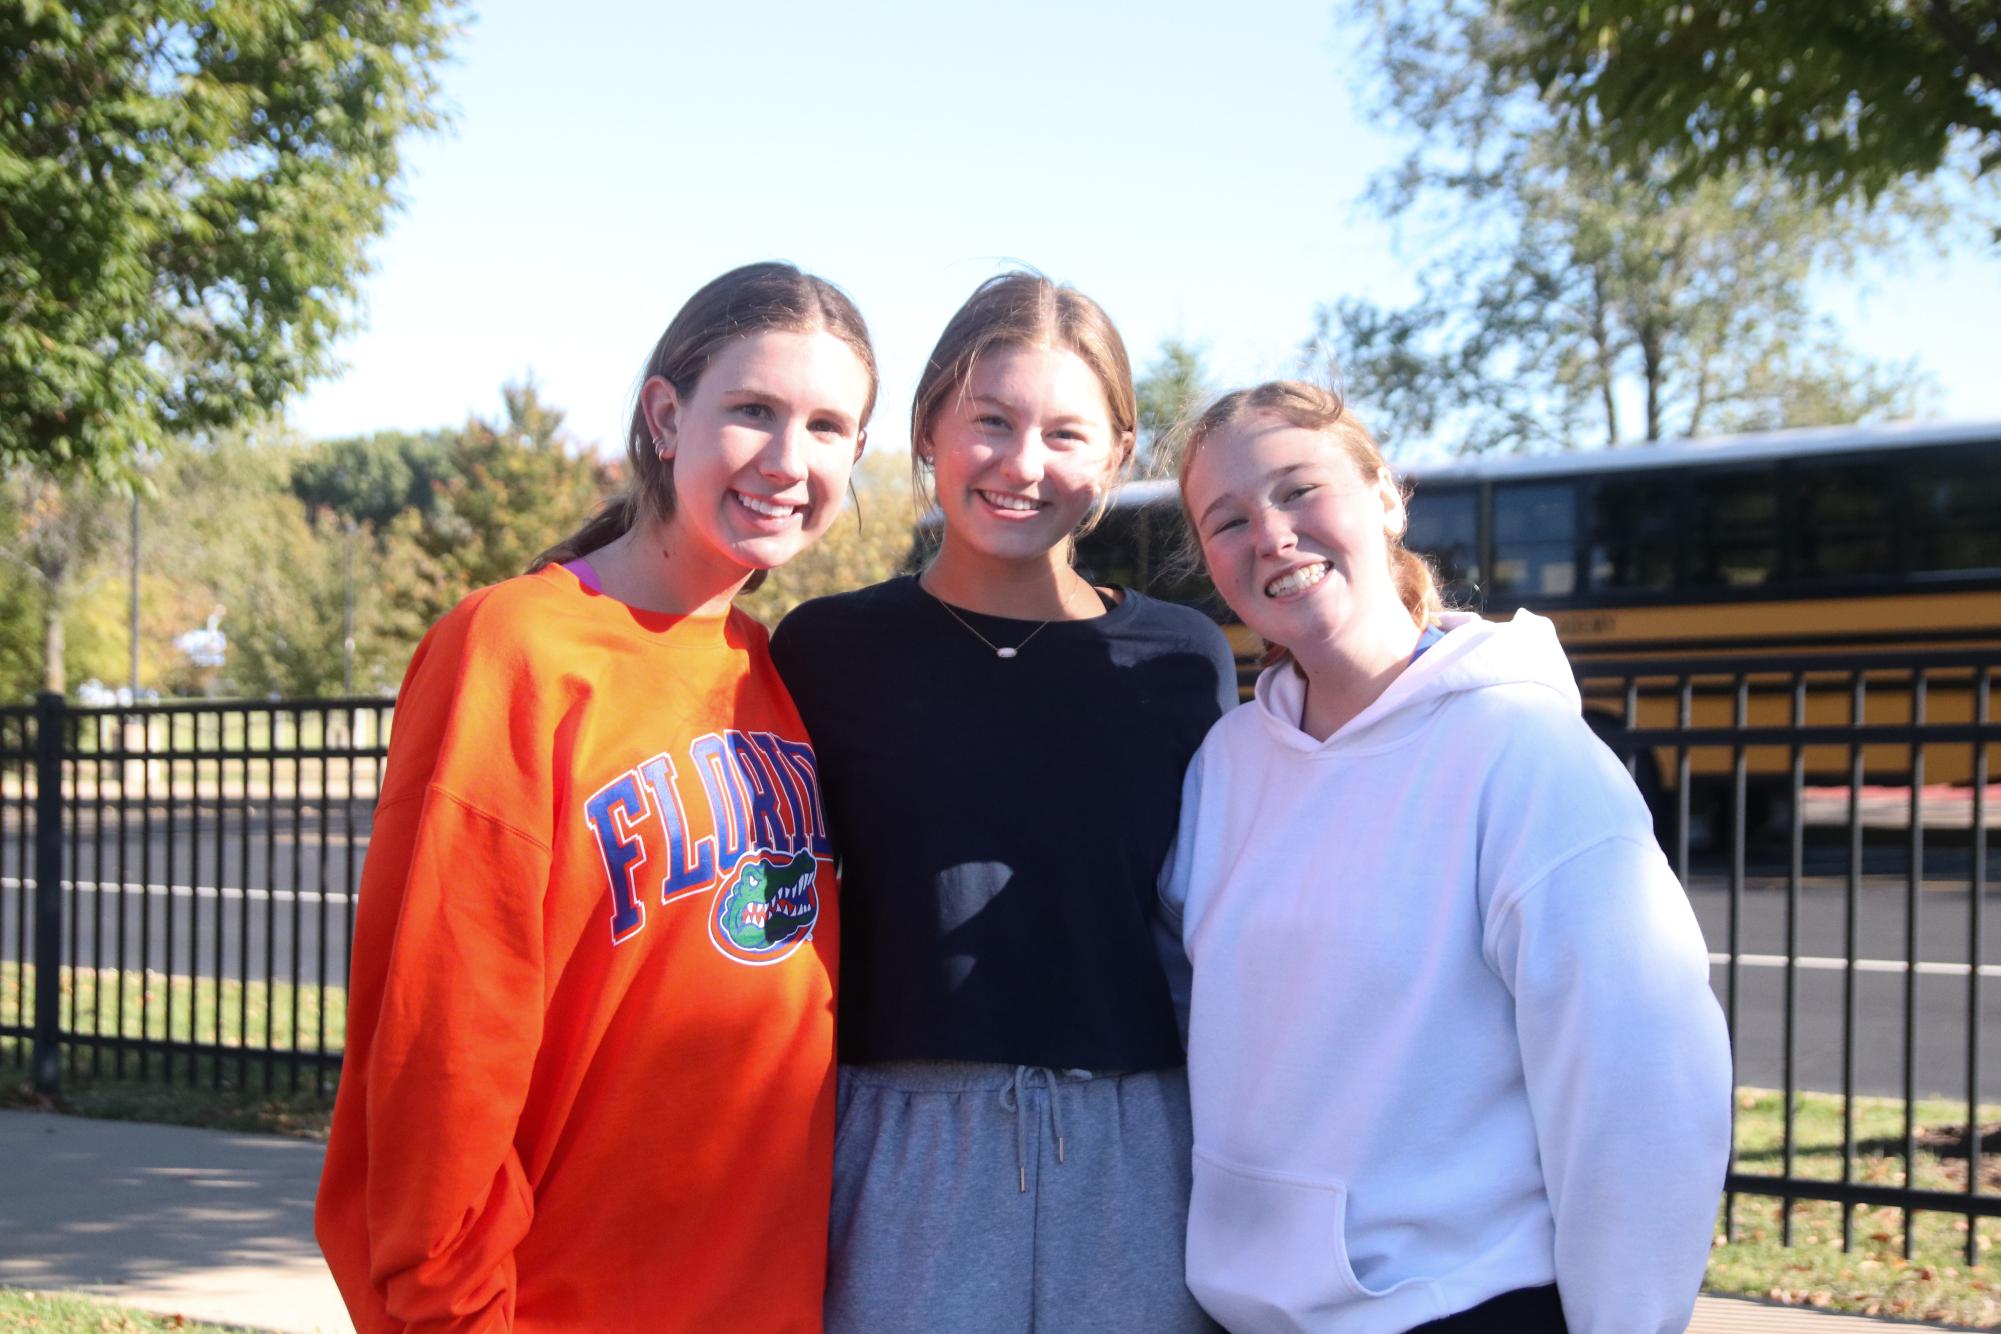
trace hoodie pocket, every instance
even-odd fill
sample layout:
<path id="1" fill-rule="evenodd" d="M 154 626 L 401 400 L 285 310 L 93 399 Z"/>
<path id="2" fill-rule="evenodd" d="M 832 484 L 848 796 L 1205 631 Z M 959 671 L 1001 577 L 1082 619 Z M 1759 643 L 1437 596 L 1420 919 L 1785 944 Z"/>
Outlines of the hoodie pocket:
<path id="1" fill-rule="evenodd" d="M 1345 1244 L 1346 1186 L 1223 1163 L 1198 1149 L 1194 1154 L 1194 1178 L 1186 1259 L 1188 1285 L 1210 1314 L 1230 1328 L 1285 1331 L 1325 1328 L 1331 1315 L 1343 1307 L 1387 1293 L 1365 1287 L 1354 1275 Z"/>

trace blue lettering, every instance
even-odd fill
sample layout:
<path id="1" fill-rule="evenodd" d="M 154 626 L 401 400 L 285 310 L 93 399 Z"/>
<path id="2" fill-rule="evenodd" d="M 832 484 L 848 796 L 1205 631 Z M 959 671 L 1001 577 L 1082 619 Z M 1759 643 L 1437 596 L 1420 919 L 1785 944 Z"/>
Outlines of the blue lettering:
<path id="1" fill-rule="evenodd" d="M 788 853 L 792 851 L 791 840 L 782 822 L 777 798 L 751 737 L 732 729 L 728 734 L 730 746 L 749 797 L 750 826 L 754 843 L 760 848 Z"/>
<path id="2" fill-rule="evenodd" d="M 639 771 L 653 792 L 655 806 L 665 824 L 667 847 L 667 868 L 661 882 L 661 899 L 663 903 L 679 894 L 711 885 L 715 878 L 714 840 L 710 838 L 690 839 L 688 823 L 675 782 L 676 774 L 669 756 L 660 754 L 642 764 Z"/>
<path id="3" fill-rule="evenodd" d="M 794 774 L 779 752 L 779 739 L 772 733 L 754 733 L 752 738 L 768 770 L 775 778 L 784 800 L 788 826 L 792 832 L 793 841 L 789 850 L 796 851 L 804 847 L 809 839 L 809 818 L 807 808 Z"/>
<path id="4" fill-rule="evenodd" d="M 633 829 L 648 815 L 645 799 L 632 772 L 626 772 L 593 795 L 586 804 L 586 819 L 597 839 L 613 903 L 611 926 L 614 946 L 642 930 L 645 920 L 644 911 L 633 890 L 635 874 L 646 859 L 643 841 Z"/>
<path id="5" fill-rule="evenodd" d="M 810 848 L 816 857 L 831 858 L 832 852 L 825 814 L 817 779 L 817 762 L 815 754 L 810 745 L 778 738 L 776 744 L 780 752 L 799 778 L 804 792 L 810 797 L 812 824 Z"/>
<path id="6" fill-rule="evenodd" d="M 749 823 L 740 776 L 734 758 L 722 736 L 712 733 L 698 738 L 691 744 L 690 751 L 707 794 L 716 831 L 716 875 L 728 875 L 743 858 L 749 848 Z"/>

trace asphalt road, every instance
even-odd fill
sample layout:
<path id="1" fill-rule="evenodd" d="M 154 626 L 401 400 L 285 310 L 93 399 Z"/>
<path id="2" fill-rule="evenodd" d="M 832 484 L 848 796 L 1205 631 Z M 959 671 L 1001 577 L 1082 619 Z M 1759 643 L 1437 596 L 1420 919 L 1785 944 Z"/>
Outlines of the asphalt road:
<path id="1" fill-rule="evenodd" d="M 358 802 L 354 807 L 228 807 L 221 817 L 133 824 L 121 846 L 110 826 L 103 841 L 84 828 L 70 849 L 68 954 L 85 966 L 125 966 L 235 978 L 294 977 L 338 986 L 346 977 L 351 899 L 367 844 L 371 811 Z M 1928 847 L 1922 887 L 1912 895 L 1902 845 L 1871 845 L 1854 896 L 1854 1088 L 1859 1092 L 1898 1096 L 1905 1087 L 1906 1011 L 1916 1005 L 1914 1087 L 1924 1096 L 1964 1097 L 1967 1083 L 1969 1010 L 1977 989 L 1979 1086 L 1983 1100 L 2001 1101 L 2001 848 L 1992 853 L 1980 927 L 1980 973 L 1969 972 L 1971 857 L 1961 844 Z M 1789 893 L 1785 850 L 1760 850 L 1749 858 L 1742 890 L 1732 896 L 1728 857 L 1704 856 L 1692 868 L 1690 898 L 1712 955 L 1711 984 L 1733 1016 L 1739 1083 L 1779 1088 L 1790 1052 L 1796 1087 L 1834 1091 L 1844 1086 L 1843 1042 L 1849 1007 L 1848 879 L 1845 847 L 1808 847 L 1798 894 Z M 32 854 L 10 830 L 0 830 L 0 958 L 20 959 L 33 921 L 21 883 L 32 875 Z M 1915 899 L 1919 969 L 1911 980 L 1905 940 Z M 1785 969 L 1790 928 L 1803 963 Z M 1733 896 L 1738 968 L 1730 970 Z M 1787 989 L 1794 999 L 1788 1035 Z"/>

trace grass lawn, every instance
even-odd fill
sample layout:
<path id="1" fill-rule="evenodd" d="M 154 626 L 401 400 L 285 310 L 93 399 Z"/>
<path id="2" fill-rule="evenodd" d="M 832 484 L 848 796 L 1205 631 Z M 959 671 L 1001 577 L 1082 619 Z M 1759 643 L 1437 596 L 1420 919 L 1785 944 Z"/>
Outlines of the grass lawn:
<path id="1" fill-rule="evenodd" d="M 1903 1254 L 1903 1214 L 1897 1209 L 1860 1206 L 1853 1209 L 1852 1249 L 1842 1251 L 1842 1205 L 1804 1200 L 1792 1205 L 1793 1246 L 1782 1246 L 1780 1200 L 1740 1194 L 1736 1202 L 1736 1240 L 1725 1243 L 1720 1226 L 1705 1285 L 1707 1290 L 1839 1311 L 1939 1321 L 1983 1328 L 2001 1328 L 2001 1258 L 1989 1249 L 2001 1235 L 2001 1220 L 1979 1220 L 1976 1234 L 1984 1263 L 1971 1267 L 1966 1262 L 1967 1220 L 1962 1216 L 1924 1212 L 1916 1216 L 1914 1253 L 1908 1261 Z M 1916 1119 L 1921 1131 L 1915 1183 L 1922 1188 L 1964 1190 L 1968 1174 L 1963 1144 L 1966 1109 L 1964 1103 L 1920 1101 Z M 1903 1102 L 1895 1099 L 1857 1098 L 1855 1108 L 1857 1155 L 1853 1179 L 1874 1184 L 1902 1185 Z M 1795 1173 L 1802 1178 L 1839 1180 L 1842 1166 L 1841 1100 L 1835 1095 L 1805 1094 L 1795 1100 Z M 1783 1172 L 1783 1096 L 1770 1090 L 1738 1090 L 1737 1167 L 1741 1173 Z M 2001 1191 L 2001 1148 L 1983 1142 L 1983 1189 Z M 1982 1107 L 1983 1128 L 1992 1133 L 2001 1108 Z"/>
<path id="2" fill-rule="evenodd" d="M 311 1052 L 339 1050 L 345 1042 L 345 988 L 198 978 L 86 969 L 63 969 L 60 1001 L 66 1028 L 89 1034 L 165 1037 L 233 1049 L 220 1054 L 174 1053 L 162 1077 L 162 1055 L 132 1052 L 118 1052 L 78 1047 L 69 1055 L 60 1096 L 51 1101 L 38 1098 L 29 1086 L 30 1043 L 0 1038 L 0 1106 L 38 1106 L 75 1114 L 323 1138 L 330 1118 L 334 1071 L 324 1071 L 317 1091 L 313 1065 L 261 1060 L 258 1049 Z M 22 1023 L 23 999 L 33 1001 L 34 967 L 0 960 L 0 1024 Z"/>
<path id="3" fill-rule="evenodd" d="M 120 1306 L 70 1294 L 37 1292 L 0 1287 L 0 1331 L 34 1331 L 56 1334 L 146 1334 L 171 1331 L 181 1334 L 230 1334 L 233 1327 L 197 1323 L 176 1315 L 160 1316 L 129 1310 Z"/>

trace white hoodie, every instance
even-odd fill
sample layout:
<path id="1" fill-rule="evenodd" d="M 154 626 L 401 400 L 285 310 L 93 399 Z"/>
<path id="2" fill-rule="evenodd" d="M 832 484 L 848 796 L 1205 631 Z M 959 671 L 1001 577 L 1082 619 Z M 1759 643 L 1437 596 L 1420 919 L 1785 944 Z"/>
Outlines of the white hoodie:
<path id="1" fill-rule="evenodd" d="M 1721 1014 L 1708 987 L 1706 950 L 1683 890 L 1653 841 L 1648 814 L 1623 768 L 1583 722 L 1574 680 L 1548 621 L 1521 612 L 1502 625 L 1463 615 L 1371 705 L 1323 743 L 1299 730 L 1304 684 L 1290 665 L 1266 671 L 1251 701 L 1215 725 L 1188 771 L 1179 837 L 1162 896 L 1194 968 L 1189 1044 L 1196 1171 L 1187 1244 L 1187 1283 L 1209 1312 L 1234 1331 L 1404 1331 L 1514 1289 L 1556 1282 L 1573 1334 L 1683 1330 L 1704 1272 L 1726 1160 L 1732 1066 Z"/>

